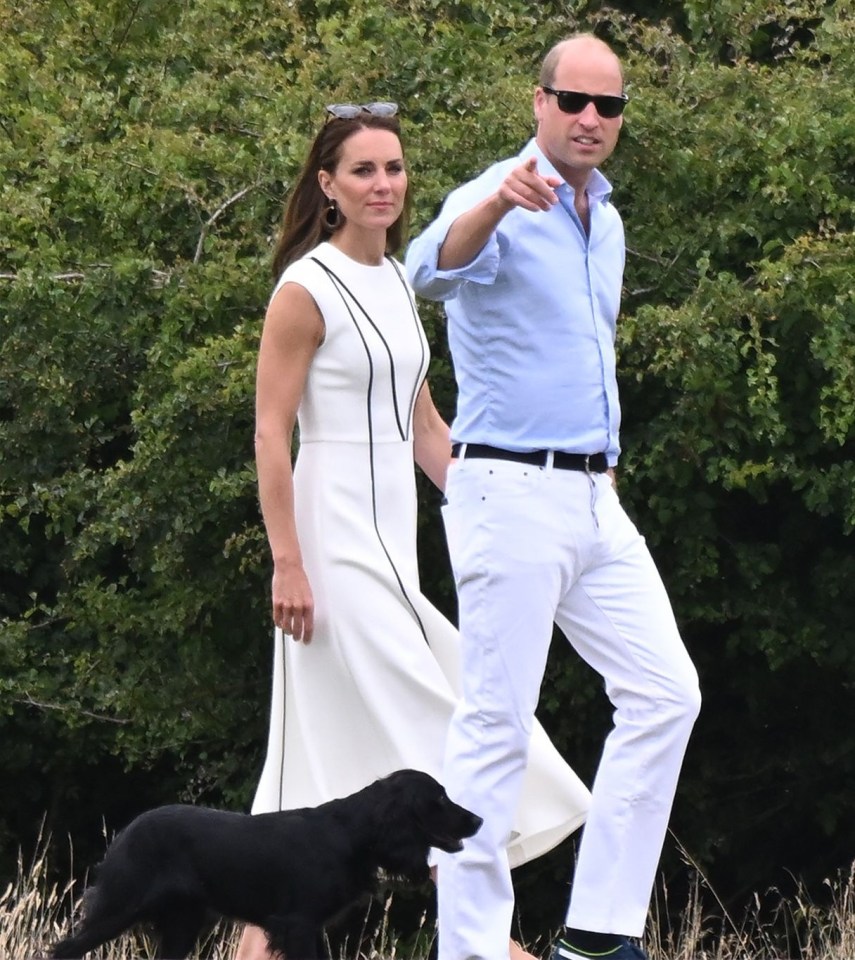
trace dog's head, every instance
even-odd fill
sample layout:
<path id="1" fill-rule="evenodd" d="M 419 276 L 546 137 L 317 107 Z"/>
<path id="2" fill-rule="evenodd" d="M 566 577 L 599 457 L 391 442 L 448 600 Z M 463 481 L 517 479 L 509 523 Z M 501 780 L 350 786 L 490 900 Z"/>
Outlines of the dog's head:
<path id="1" fill-rule="evenodd" d="M 379 865 L 388 872 L 419 881 L 428 879 L 427 861 L 429 850 L 432 846 L 451 854 L 462 850 L 462 841 L 475 834 L 483 822 L 482 818 L 452 801 L 441 784 L 427 773 L 410 769 L 398 771 L 374 784 L 378 799 L 377 811 L 382 840 L 377 849 Z"/>

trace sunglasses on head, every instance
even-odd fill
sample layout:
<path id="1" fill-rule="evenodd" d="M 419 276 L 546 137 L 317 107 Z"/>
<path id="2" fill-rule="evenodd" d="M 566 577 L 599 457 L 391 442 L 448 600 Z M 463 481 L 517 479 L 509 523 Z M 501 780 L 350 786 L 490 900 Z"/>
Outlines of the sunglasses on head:
<path id="1" fill-rule="evenodd" d="M 541 87 L 545 93 L 555 95 L 558 107 L 563 113 L 574 114 L 580 113 L 593 101 L 596 110 L 600 117 L 608 119 L 616 118 L 621 115 L 629 99 L 624 93 L 618 96 L 608 95 L 595 95 L 574 91 L 557 90 L 547 86 Z"/>
<path id="2" fill-rule="evenodd" d="M 398 105 L 393 102 L 372 102 L 364 104 L 344 103 L 326 105 L 326 110 L 330 118 L 341 119 L 354 119 L 364 114 L 376 117 L 392 117 L 398 114 Z"/>

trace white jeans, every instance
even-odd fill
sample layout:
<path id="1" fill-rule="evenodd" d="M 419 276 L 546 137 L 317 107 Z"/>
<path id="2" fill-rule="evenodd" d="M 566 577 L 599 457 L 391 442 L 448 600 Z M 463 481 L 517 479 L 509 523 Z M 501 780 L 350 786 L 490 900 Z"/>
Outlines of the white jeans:
<path id="1" fill-rule="evenodd" d="M 450 469 L 443 514 L 458 594 L 463 660 L 463 695 L 449 728 L 443 781 L 453 799 L 484 817 L 484 825 L 459 854 L 438 857 L 439 960 L 506 960 L 513 907 L 513 893 L 506 850 L 554 621 L 577 651 L 603 678 L 614 712 L 614 726 L 607 738 L 592 792 L 592 803 L 580 846 L 566 923 L 589 930 L 635 936 L 642 933 L 684 751 L 700 705 L 697 675 L 680 638 L 665 589 L 642 537 L 622 508 L 608 476 L 495 460 L 459 460 Z"/>

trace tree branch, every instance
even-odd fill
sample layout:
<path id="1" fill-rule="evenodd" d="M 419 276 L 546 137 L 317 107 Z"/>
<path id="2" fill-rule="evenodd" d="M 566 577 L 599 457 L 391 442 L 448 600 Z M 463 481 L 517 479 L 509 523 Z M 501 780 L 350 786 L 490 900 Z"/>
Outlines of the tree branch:
<path id="1" fill-rule="evenodd" d="M 87 710 L 63 705 L 38 701 L 32 698 L 29 694 L 22 698 L 14 698 L 13 702 L 25 705 L 36 707 L 43 710 L 50 710 L 65 713 L 71 713 L 87 717 L 94 720 L 121 725 L 127 725 L 131 723 L 130 719 L 117 718 L 97 713 Z"/>
<path id="2" fill-rule="evenodd" d="M 62 273 L 52 274 L 51 279 L 55 281 L 81 281 L 87 279 L 88 274 L 81 271 L 70 271 Z M 156 288 L 164 286 L 171 276 L 173 271 L 167 271 L 152 269 L 151 274 L 154 279 Z M 15 281 L 20 280 L 20 275 L 12 272 L 0 272 L 0 280 Z M 104 270 L 109 269 L 111 265 L 106 263 L 91 264 L 90 270 Z"/>
<path id="3" fill-rule="evenodd" d="M 228 208 L 241 199 L 251 191 L 259 186 L 258 181 L 245 187 L 229 198 L 213 213 L 203 225 L 200 234 L 193 260 L 194 265 L 198 263 L 201 257 L 204 242 L 206 238 L 210 228 Z"/>

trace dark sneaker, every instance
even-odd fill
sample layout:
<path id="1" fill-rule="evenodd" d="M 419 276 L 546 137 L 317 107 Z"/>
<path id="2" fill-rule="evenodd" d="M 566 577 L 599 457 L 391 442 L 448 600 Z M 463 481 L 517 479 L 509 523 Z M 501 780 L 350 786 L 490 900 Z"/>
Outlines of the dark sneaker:
<path id="1" fill-rule="evenodd" d="M 550 960 L 647 960 L 645 953 L 638 947 L 625 940 L 617 947 L 604 952 L 587 952 L 571 947 L 560 938 L 554 945 Z"/>

